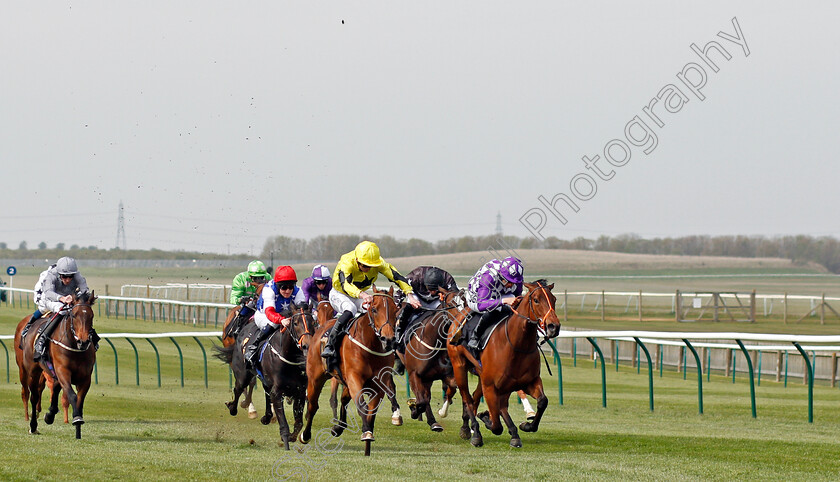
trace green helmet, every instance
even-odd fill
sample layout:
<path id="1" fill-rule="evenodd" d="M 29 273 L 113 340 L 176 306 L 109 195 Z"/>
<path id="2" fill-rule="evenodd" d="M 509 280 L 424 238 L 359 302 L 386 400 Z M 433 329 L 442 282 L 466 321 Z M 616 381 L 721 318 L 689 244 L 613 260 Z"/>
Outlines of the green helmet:
<path id="1" fill-rule="evenodd" d="M 258 277 L 267 278 L 268 274 L 264 263 L 258 260 L 254 260 L 248 264 L 248 275 L 251 277 Z"/>

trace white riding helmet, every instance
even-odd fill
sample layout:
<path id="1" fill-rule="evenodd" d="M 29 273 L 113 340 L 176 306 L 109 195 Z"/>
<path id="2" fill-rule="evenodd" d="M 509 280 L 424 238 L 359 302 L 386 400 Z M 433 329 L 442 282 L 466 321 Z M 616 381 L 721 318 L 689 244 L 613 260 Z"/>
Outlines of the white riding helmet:
<path id="1" fill-rule="evenodd" d="M 318 265 L 313 268 L 312 275 L 313 279 L 317 281 L 322 281 L 329 280 L 331 277 L 330 270 L 324 265 Z"/>

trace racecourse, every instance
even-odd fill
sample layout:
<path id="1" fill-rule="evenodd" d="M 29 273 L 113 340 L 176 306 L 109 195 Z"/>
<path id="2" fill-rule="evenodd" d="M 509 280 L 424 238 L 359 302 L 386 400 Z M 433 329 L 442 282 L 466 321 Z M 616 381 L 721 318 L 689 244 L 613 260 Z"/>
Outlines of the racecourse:
<path id="1" fill-rule="evenodd" d="M 564 405 L 559 406 L 557 378 L 542 371 L 550 404 L 537 434 L 522 433 L 522 449 L 509 448 L 507 432 L 497 437 L 484 430 L 485 447 L 474 448 L 458 437 L 461 398 L 457 396 L 441 433 L 431 433 L 426 423 L 407 418 L 401 427 L 391 426 L 385 409 L 378 418 L 371 458 L 363 457 L 363 445 L 351 428 L 338 440 L 321 436 L 319 446 L 294 444 L 292 453 L 281 450 L 277 425 L 263 426 L 244 412 L 232 418 L 223 405 L 230 397 L 228 368 L 213 358 L 209 360 L 208 387 L 204 386 L 202 353 L 193 340 L 178 341 L 184 355 L 184 387 L 181 387 L 176 347 L 168 342 L 159 343 L 162 387 L 158 388 L 154 352 L 149 343 L 138 343 L 141 379 L 136 384 L 133 350 L 123 341 L 115 341 L 119 356 L 120 384 L 115 383 L 113 351 L 106 345 L 99 351 L 97 377 L 86 402 L 82 440 L 74 440 L 72 426 L 39 424 L 41 435 L 29 435 L 12 352 L 10 383 L 6 383 L 5 362 L 0 354 L 0 435 L 4 444 L 0 461 L 0 480 L 53 479 L 252 480 L 268 480 L 285 473 L 297 479 L 322 480 L 368 479 L 372 480 L 477 478 L 482 479 L 725 479 L 737 478 L 835 480 L 839 471 L 840 389 L 820 384 L 814 387 L 814 424 L 807 421 L 807 387 L 799 378 L 785 385 L 764 379 L 756 390 L 758 418 L 751 418 L 748 381 L 742 373 L 735 379 L 713 374 L 708 382 L 704 375 L 704 414 L 698 414 L 696 376 L 667 370 L 654 376 L 655 411 L 649 411 L 646 368 L 607 366 L 608 405 L 602 408 L 600 371 L 590 359 L 563 359 Z M 838 296 L 835 278 L 763 279 L 762 272 L 818 272 L 790 267 L 747 266 L 739 268 L 757 277 L 721 280 L 730 289 L 748 290 L 753 283 L 764 283 L 766 289 Z M 97 270 L 87 276 L 98 293 L 107 282 L 113 294 L 122 282 L 175 282 L 187 279 L 226 282 L 233 273 L 182 270 L 120 273 Z M 100 332 L 154 333 L 198 329 L 188 325 L 96 317 L 95 325 Z M 639 289 L 638 282 L 669 286 L 678 280 L 557 279 L 560 289 Z M 752 324 L 749 331 L 837 334 L 840 321 L 834 319 L 823 326 L 807 321 L 800 325 L 782 325 L 774 321 Z M 0 333 L 10 335 L 27 310 L 1 305 Z M 315 431 L 329 427 L 331 416 L 325 393 L 313 427 Z M 574 326 L 601 329 L 615 328 L 606 323 L 569 320 Z M 524 419 L 518 402 L 511 401 L 512 414 L 517 423 Z M 595 269 L 591 275 L 622 275 L 629 271 Z M 397 379 L 398 397 L 405 409 L 405 382 Z M 744 325 L 717 325 L 709 328 L 743 331 Z M 261 389 L 254 394 L 259 411 L 265 406 Z M 696 266 L 684 274 L 710 271 Z M 712 286 L 717 281 L 704 279 L 697 283 Z M 15 287 L 29 287 L 27 282 L 15 280 Z M 672 330 L 687 329 L 674 323 Z M 623 320 L 622 329 L 632 322 Z"/>

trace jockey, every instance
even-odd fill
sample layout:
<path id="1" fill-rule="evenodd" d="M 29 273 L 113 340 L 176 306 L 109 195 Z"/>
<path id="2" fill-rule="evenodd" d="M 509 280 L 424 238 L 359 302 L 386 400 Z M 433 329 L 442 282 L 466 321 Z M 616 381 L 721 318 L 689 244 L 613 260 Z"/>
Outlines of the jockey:
<path id="1" fill-rule="evenodd" d="M 229 303 L 233 305 L 241 305 L 237 318 L 234 322 L 236 324 L 231 331 L 233 337 L 235 337 L 245 320 L 249 320 L 254 313 L 255 305 L 254 297 L 256 293 L 257 288 L 270 277 L 263 262 L 258 260 L 254 260 L 248 264 L 247 271 L 242 272 L 235 276 L 232 282 Z"/>
<path id="2" fill-rule="evenodd" d="M 399 341 L 410 320 L 421 314 L 425 310 L 435 310 L 441 305 L 441 288 L 447 291 L 457 291 L 458 287 L 454 279 L 448 272 L 433 266 L 420 266 L 408 273 L 406 277 L 420 303 L 420 308 L 415 308 L 410 304 L 405 306 L 397 322 L 396 331 L 396 336 Z"/>
<path id="3" fill-rule="evenodd" d="M 523 290 L 523 266 L 520 260 L 514 257 L 508 257 L 501 261 L 494 259 L 487 263 L 470 279 L 466 293 L 467 304 L 473 312 L 481 313 L 481 317 L 472 333 L 467 346 L 474 350 L 478 349 L 480 336 L 486 328 L 510 315 L 513 311 L 510 307 Z"/>
<path id="4" fill-rule="evenodd" d="M 328 300 L 331 289 L 331 285 L 330 281 L 331 275 L 327 266 L 321 264 L 314 267 L 311 276 L 307 278 L 302 282 L 301 289 L 304 293 L 306 303 L 317 299 L 320 293 L 322 300 Z"/>
<path id="5" fill-rule="evenodd" d="M 365 304 L 369 304 L 373 299 L 372 295 L 366 292 L 380 274 L 399 287 L 407 296 L 407 301 L 415 308 L 420 307 L 420 303 L 406 279 L 389 263 L 382 258 L 378 247 L 375 243 L 368 241 L 361 241 L 354 250 L 342 256 L 333 274 L 333 288 L 330 292 L 329 300 L 336 314 L 340 315 L 330 333 L 327 344 L 320 355 L 326 359 L 327 371 L 331 371 L 337 367 L 338 359 L 336 350 L 344 331 L 351 320 Z"/>
<path id="6" fill-rule="evenodd" d="M 21 335 L 21 341 L 33 322 L 38 319 L 44 314 L 50 312 L 57 313 L 40 328 L 34 350 L 34 361 L 39 362 L 44 356 L 46 352 L 46 343 L 52 333 L 66 313 L 66 305 L 72 302 L 74 293 L 88 292 L 88 287 L 85 279 L 79 272 L 75 258 L 63 257 L 41 274 L 35 288 L 35 303 L 37 308 L 24 328 Z M 99 337 L 92 328 L 90 334 L 93 343 L 98 348 Z"/>
<path id="7" fill-rule="evenodd" d="M 258 300 L 256 306 L 257 311 L 254 316 L 254 321 L 260 331 L 247 344 L 244 352 L 246 363 L 252 368 L 256 366 L 259 345 L 280 326 L 287 327 L 290 321 L 279 313 L 290 308 L 291 303 L 300 304 L 304 303 L 304 296 L 302 290 L 296 286 L 297 278 L 295 271 L 291 266 L 280 266 L 276 269 L 273 279 L 266 283 Z"/>
<path id="8" fill-rule="evenodd" d="M 396 324 L 395 336 L 398 342 L 398 349 L 405 350 L 405 343 L 402 339 L 404 333 L 412 321 L 417 319 L 425 310 L 434 310 L 440 307 L 442 295 L 439 290 L 441 288 L 447 291 L 457 291 L 458 287 L 452 276 L 444 270 L 433 266 L 420 266 L 405 275 L 419 301 L 420 307 L 416 308 L 409 304 L 404 306 Z M 395 368 L 398 374 L 403 374 L 404 367 L 399 357 L 395 358 Z"/>

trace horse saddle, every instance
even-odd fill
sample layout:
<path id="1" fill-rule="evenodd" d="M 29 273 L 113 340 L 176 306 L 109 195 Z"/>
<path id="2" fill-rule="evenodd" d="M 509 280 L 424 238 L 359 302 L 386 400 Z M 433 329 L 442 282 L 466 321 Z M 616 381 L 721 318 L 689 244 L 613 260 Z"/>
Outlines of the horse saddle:
<path id="1" fill-rule="evenodd" d="M 509 316 L 504 316 L 485 329 L 484 332 L 480 334 L 479 343 L 479 350 L 483 350 L 485 347 L 491 335 L 500 324 L 509 318 Z M 481 318 L 482 313 L 471 312 L 465 321 L 462 329 L 466 333 L 471 333 L 476 329 L 478 322 Z"/>

